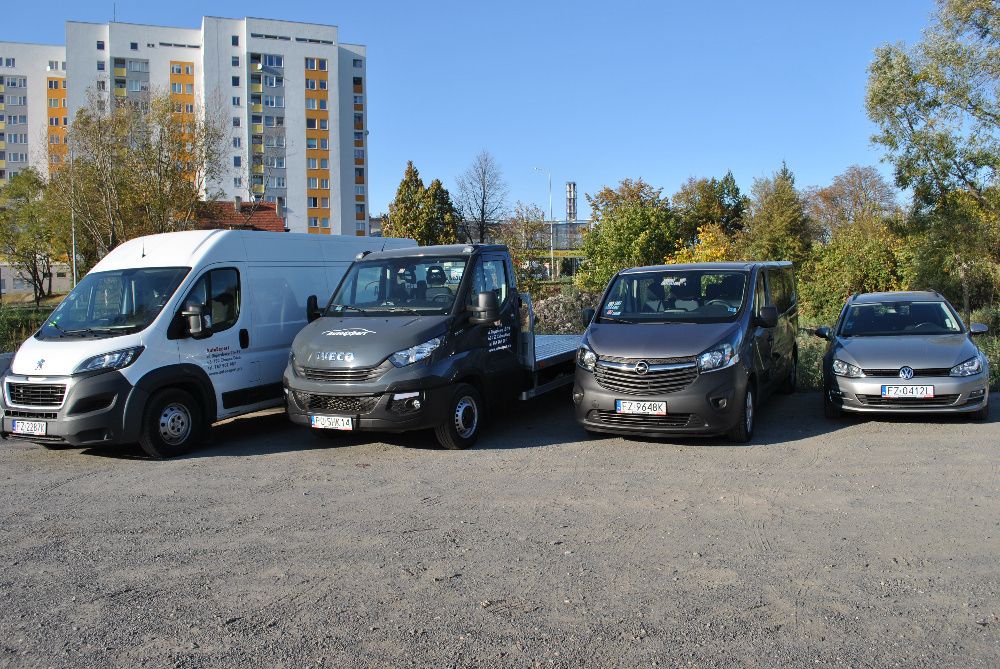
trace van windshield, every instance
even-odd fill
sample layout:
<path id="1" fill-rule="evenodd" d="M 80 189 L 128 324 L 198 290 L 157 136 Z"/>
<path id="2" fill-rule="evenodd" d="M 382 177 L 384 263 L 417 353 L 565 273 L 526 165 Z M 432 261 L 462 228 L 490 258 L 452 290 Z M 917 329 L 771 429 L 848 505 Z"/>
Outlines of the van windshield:
<path id="1" fill-rule="evenodd" d="M 957 334 L 963 331 L 957 315 L 943 301 L 900 301 L 896 302 L 864 303 L 851 305 L 845 313 L 840 334 L 847 337 L 860 336 L 924 335 L 931 334 Z"/>
<path id="2" fill-rule="evenodd" d="M 190 270 L 186 267 L 169 267 L 113 270 L 88 274 L 59 305 L 38 331 L 38 338 L 85 337 L 110 337 L 141 331 L 152 323 Z"/>
<path id="3" fill-rule="evenodd" d="M 455 301 L 468 260 L 464 257 L 450 257 L 414 258 L 410 257 L 357 262 L 350 269 L 331 300 L 325 315 L 344 316 L 354 314 L 383 316 L 396 313 L 441 314 L 449 313 Z"/>
<path id="4" fill-rule="evenodd" d="M 747 271 L 693 270 L 669 270 L 622 274 L 615 278 L 598 313 L 599 323 L 658 323 L 681 322 L 705 323 L 734 321 L 742 310 L 747 294 Z"/>

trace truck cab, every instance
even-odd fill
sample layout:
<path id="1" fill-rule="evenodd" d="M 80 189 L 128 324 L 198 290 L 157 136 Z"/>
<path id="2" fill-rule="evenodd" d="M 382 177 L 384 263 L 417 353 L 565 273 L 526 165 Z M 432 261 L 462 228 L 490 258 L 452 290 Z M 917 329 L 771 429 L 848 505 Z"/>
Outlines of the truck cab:
<path id="1" fill-rule="evenodd" d="M 288 415 L 293 422 L 319 430 L 405 431 L 433 428 L 440 444 L 447 448 L 467 448 L 475 442 L 490 407 L 510 398 L 526 399 L 572 382 L 573 359 L 581 337 L 574 335 L 535 336 L 530 298 L 517 292 L 511 259 L 506 246 L 473 244 L 408 248 L 360 255 L 345 275 L 325 309 L 294 340 L 284 378 Z"/>

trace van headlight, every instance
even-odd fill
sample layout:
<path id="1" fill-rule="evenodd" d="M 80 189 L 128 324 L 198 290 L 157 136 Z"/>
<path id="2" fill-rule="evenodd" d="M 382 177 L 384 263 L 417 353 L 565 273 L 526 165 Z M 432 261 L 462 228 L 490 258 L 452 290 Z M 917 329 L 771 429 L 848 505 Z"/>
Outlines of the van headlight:
<path id="1" fill-rule="evenodd" d="M 838 359 L 834 359 L 832 365 L 832 370 L 835 375 L 851 378 L 860 378 L 865 376 L 863 370 L 857 366 Z"/>
<path id="2" fill-rule="evenodd" d="M 586 370 L 593 372 L 598 358 L 595 352 L 586 345 L 582 345 L 578 350 L 577 355 L 577 364 Z"/>
<path id="3" fill-rule="evenodd" d="M 963 377 L 972 376 L 978 374 L 982 371 L 983 367 L 981 359 L 979 355 L 978 355 L 970 359 L 951 368 L 950 372 L 950 376 L 957 377 Z"/>
<path id="4" fill-rule="evenodd" d="M 435 337 L 421 344 L 397 352 L 393 354 L 389 358 L 393 365 L 397 367 L 403 367 L 425 359 L 429 357 L 433 351 L 440 347 L 444 340 L 444 337 Z"/>
<path id="5" fill-rule="evenodd" d="M 715 371 L 729 367 L 739 361 L 739 356 L 731 342 L 723 342 L 703 353 L 698 356 L 698 367 L 701 372 L 708 372 Z"/>
<path id="6" fill-rule="evenodd" d="M 76 374 L 100 371 L 108 371 L 120 369 L 127 367 L 135 361 L 144 349 L 142 346 L 139 346 L 111 352 L 91 357 L 85 360 L 72 372 Z"/>

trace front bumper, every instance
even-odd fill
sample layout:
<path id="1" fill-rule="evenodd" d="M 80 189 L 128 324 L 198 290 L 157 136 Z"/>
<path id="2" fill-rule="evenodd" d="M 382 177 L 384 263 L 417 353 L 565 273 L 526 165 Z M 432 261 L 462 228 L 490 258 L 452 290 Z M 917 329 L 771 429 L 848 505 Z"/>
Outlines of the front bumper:
<path id="1" fill-rule="evenodd" d="M 970 377 L 918 377 L 903 382 L 897 377 L 876 377 L 850 378 L 830 375 L 826 388 L 830 401 L 847 411 L 862 413 L 937 413 L 943 414 L 973 412 L 982 408 L 988 400 L 988 374 L 984 372 Z M 928 385 L 934 387 L 934 398 L 923 399 L 909 398 L 902 399 L 881 397 L 882 385 Z"/>
<path id="2" fill-rule="evenodd" d="M 0 402 L 3 412 L 1 436 L 39 443 L 65 444 L 78 447 L 105 444 L 131 443 L 138 439 L 138 422 L 126 420 L 126 408 L 130 401 L 139 401 L 138 406 L 144 406 L 144 391 L 136 388 L 118 371 L 110 371 L 91 376 L 79 377 L 28 377 L 8 374 L 3 380 L 3 391 Z M 24 404 L 11 401 L 10 384 L 18 384 L 66 387 L 61 403 L 49 405 Z M 42 436 L 13 434 L 14 420 L 39 421 L 46 423 L 46 434 Z"/>
<path id="3" fill-rule="evenodd" d="M 601 386 L 594 374 L 577 366 L 574 388 L 575 417 L 577 422 L 589 431 L 622 434 L 656 436 L 679 435 L 712 435 L 724 433 L 734 427 L 741 418 L 741 402 L 749 377 L 742 365 L 738 364 L 725 369 L 700 374 L 683 390 L 656 395 L 636 395 L 610 390 Z M 667 416 L 624 415 L 616 413 L 616 400 L 651 401 L 666 401 Z"/>

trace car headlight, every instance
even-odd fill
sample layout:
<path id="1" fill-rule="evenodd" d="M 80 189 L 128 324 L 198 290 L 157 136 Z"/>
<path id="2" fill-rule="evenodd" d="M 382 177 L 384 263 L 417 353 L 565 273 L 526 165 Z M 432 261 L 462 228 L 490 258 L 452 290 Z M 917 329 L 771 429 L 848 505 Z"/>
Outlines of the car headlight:
<path id="1" fill-rule="evenodd" d="M 963 377 L 972 376 L 980 373 L 983 368 L 982 362 L 980 356 L 976 356 L 953 367 L 950 371 L 950 376 L 959 377 Z"/>
<path id="2" fill-rule="evenodd" d="M 716 371 L 730 366 L 739 362 L 739 355 L 735 351 L 733 344 L 729 342 L 723 342 L 703 353 L 698 356 L 698 367 L 701 372 L 705 372 Z"/>
<path id="3" fill-rule="evenodd" d="M 427 358 L 435 350 L 443 343 L 444 337 L 435 337 L 421 344 L 397 352 L 391 355 L 389 359 L 395 367 L 403 367 Z"/>
<path id="4" fill-rule="evenodd" d="M 577 356 L 577 364 L 581 367 L 588 371 L 594 371 L 598 356 L 588 346 L 584 345 L 578 349 Z"/>
<path id="5" fill-rule="evenodd" d="M 107 371 L 121 369 L 127 367 L 135 361 L 144 349 L 144 347 L 140 346 L 120 350 L 94 356 L 85 360 L 74 370 L 74 374 L 84 373 L 98 371 Z"/>
<path id="6" fill-rule="evenodd" d="M 835 359 L 832 364 L 832 370 L 835 375 L 852 378 L 860 378 L 865 376 L 863 370 L 857 366 L 838 359 Z"/>

